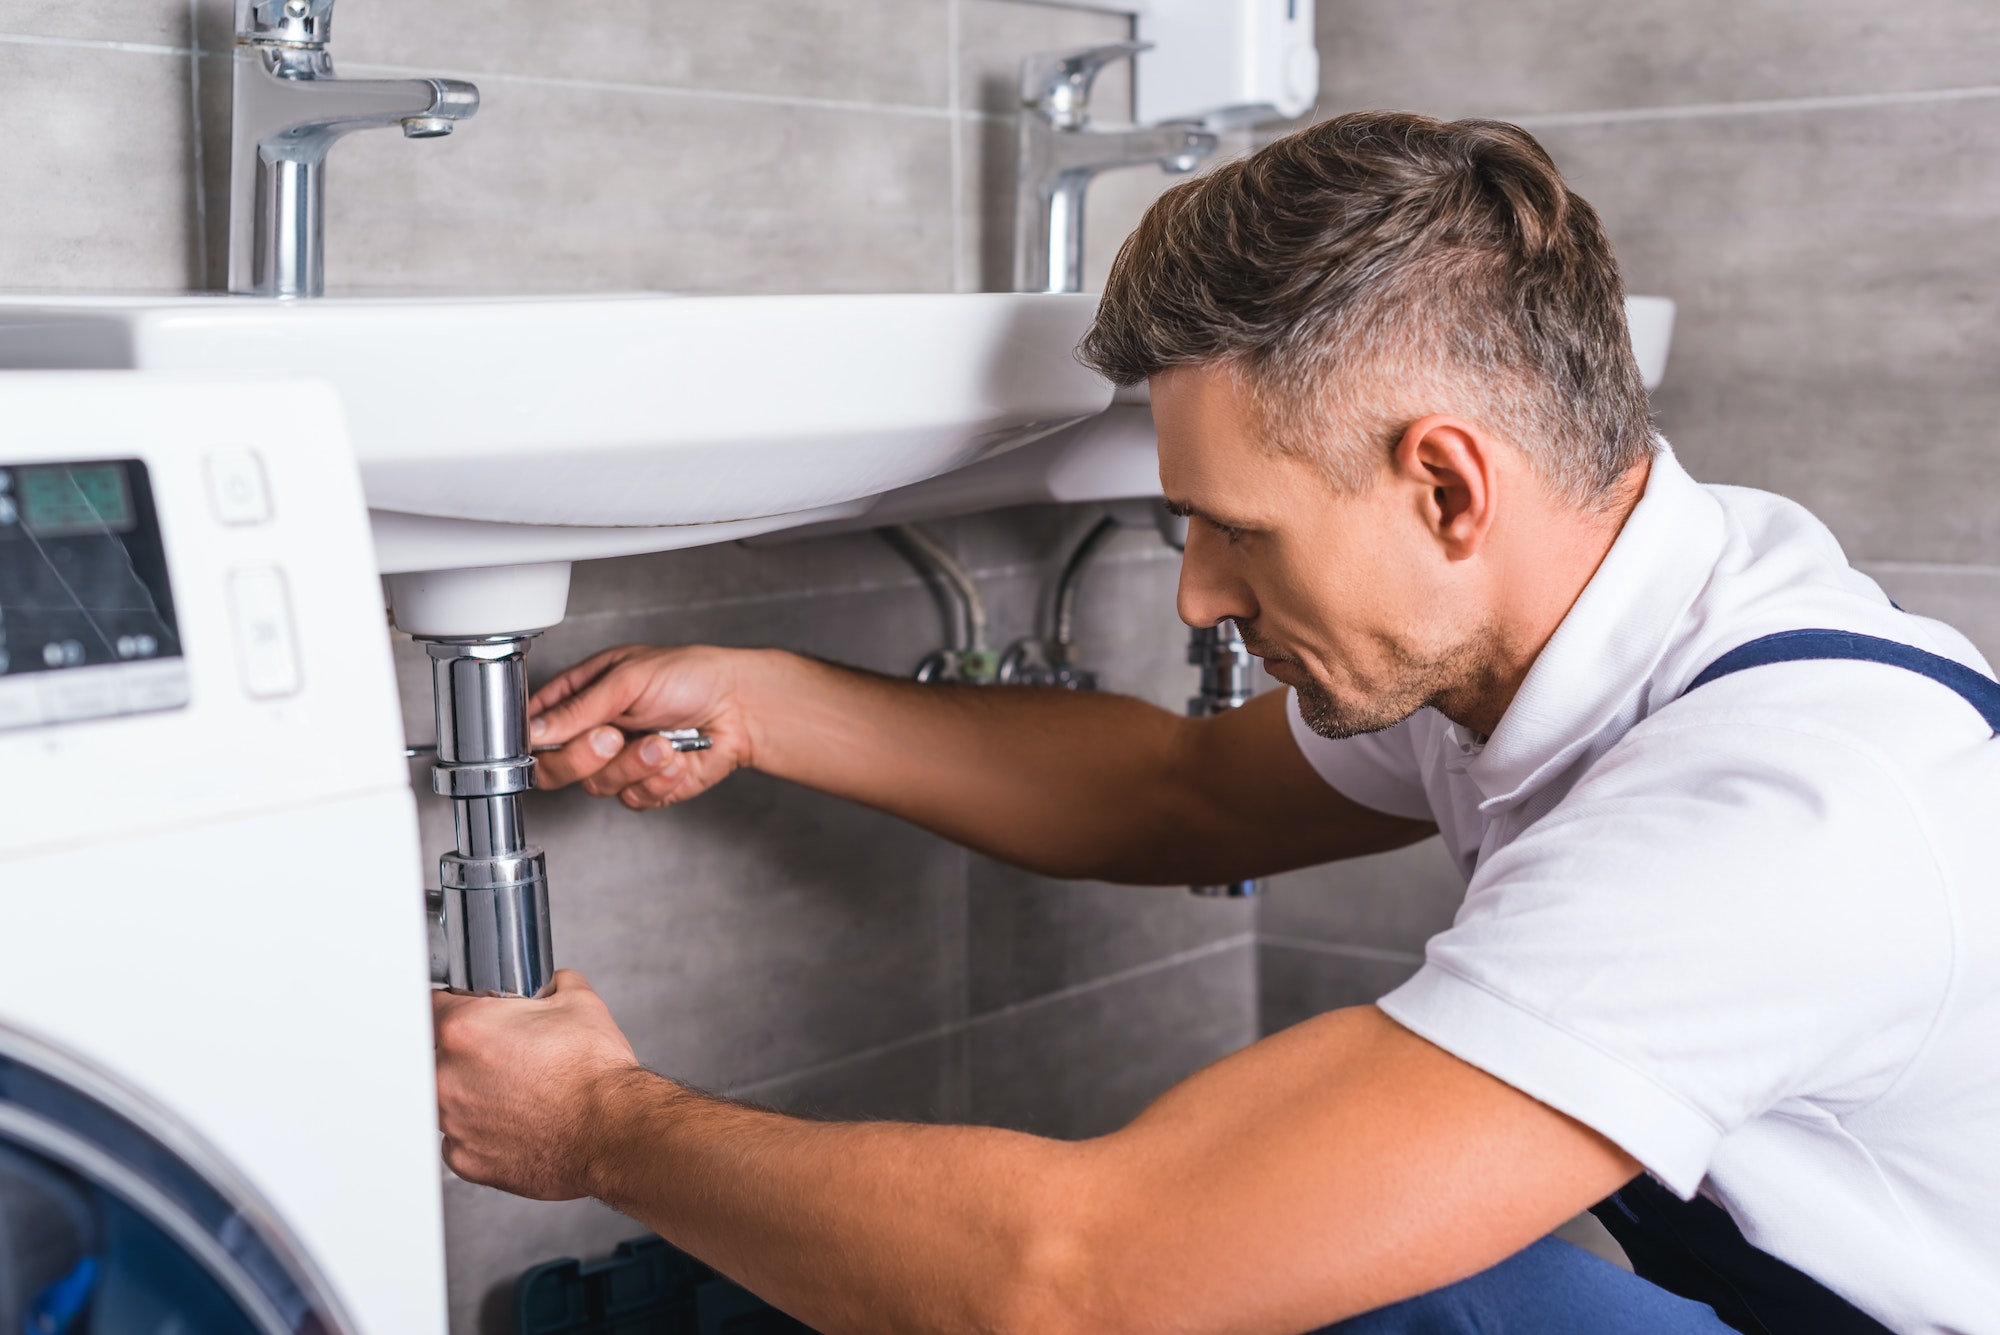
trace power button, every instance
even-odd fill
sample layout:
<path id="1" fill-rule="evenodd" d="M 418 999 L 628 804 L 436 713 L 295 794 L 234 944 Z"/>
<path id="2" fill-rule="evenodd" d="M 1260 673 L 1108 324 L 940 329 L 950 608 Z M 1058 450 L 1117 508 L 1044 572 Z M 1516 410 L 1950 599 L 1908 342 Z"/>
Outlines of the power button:
<path id="1" fill-rule="evenodd" d="M 274 566 L 239 567 L 227 577 L 241 679 L 246 693 L 260 700 L 296 694 L 300 687 L 300 670 L 284 573 Z"/>
<path id="2" fill-rule="evenodd" d="M 242 526 L 262 524 L 271 519 L 271 505 L 262 461 L 256 451 L 246 448 L 213 451 L 205 460 L 211 506 L 217 518 L 225 525 Z"/>

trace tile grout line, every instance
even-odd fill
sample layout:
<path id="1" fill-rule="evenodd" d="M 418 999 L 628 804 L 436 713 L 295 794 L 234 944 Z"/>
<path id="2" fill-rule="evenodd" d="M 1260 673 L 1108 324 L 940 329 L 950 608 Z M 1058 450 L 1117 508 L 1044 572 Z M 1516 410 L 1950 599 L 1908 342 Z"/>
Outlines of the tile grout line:
<path id="1" fill-rule="evenodd" d="M 1845 94 L 1523 114 L 1490 113 L 1529 129 L 1923 105 L 1959 101 L 2000 99 L 2000 84 L 1889 92 Z M 444 71 L 452 77 L 811 109 L 909 116 L 952 121 L 1006 119 L 993 113 L 950 106 L 938 107 L 721 89 L 709 89 L 497 71 Z M 170 56 L 222 55 L 192 46 L 0 32 L 0 45 L 23 45 Z M 435 68 L 355 62 L 355 69 L 421 77 L 439 74 Z"/>
<path id="2" fill-rule="evenodd" d="M 1903 574 L 1961 574 L 2000 575 L 2000 565 L 1974 562 L 1963 563 L 1914 561 L 1891 559 L 1874 560 L 1861 558 L 1853 561 L 1854 566 L 1865 573 L 1872 570 Z"/>
<path id="3" fill-rule="evenodd" d="M 947 103 L 949 112 L 949 186 L 951 205 L 951 283 L 953 292 L 967 291 L 967 275 L 964 251 L 966 191 L 962 107 L 962 27 L 961 0 L 946 0 Z"/>
<path id="4" fill-rule="evenodd" d="M 30 34 L 0 33 L 0 45 L 17 45 L 114 52 L 132 54 L 199 57 L 202 53 L 198 47 L 122 41 L 106 39 L 68 38 Z"/>
<path id="5" fill-rule="evenodd" d="M 1258 945 L 1267 945 L 1336 957 L 1378 962 L 1420 965 L 1425 962 L 1425 957 L 1420 953 L 1360 945 L 1320 941 L 1309 938 L 1260 932 L 1257 936 Z"/>
<path id="6" fill-rule="evenodd" d="M 206 290 L 209 285 L 209 267 L 203 119 L 201 108 L 201 56 L 197 39 L 190 44 L 189 62 L 194 218 L 195 269 L 198 289 Z M 190 38 L 198 38 L 200 0 L 188 0 L 187 6 Z"/>
<path id="7" fill-rule="evenodd" d="M 352 60 L 345 67 L 362 73 L 403 77 L 453 77 L 480 83 L 512 83 L 551 88 L 615 92 L 689 100 L 705 100 L 810 110 L 907 116 L 922 119 L 952 119 L 952 108 L 725 89 L 692 88 L 683 86 L 487 70 L 443 69 L 429 65 L 421 67 Z"/>
<path id="8" fill-rule="evenodd" d="M 964 1020 L 932 1027 L 894 1040 L 728 1088 L 724 1093 L 731 1098 L 754 1097 L 759 1091 L 777 1087 L 794 1080 L 816 1076 L 922 1044 L 965 1033 L 982 1026 L 1090 994 L 1255 943 L 1255 932 L 1243 932 L 1173 953 L 1145 963 L 971 1016 Z"/>
<path id="9" fill-rule="evenodd" d="M 988 118 L 989 112 L 955 112 L 953 108 L 729 89 L 707 88 L 492 70 L 442 69 L 432 64 L 416 66 L 351 59 L 342 63 L 342 68 L 360 74 L 406 77 L 449 77 L 496 83 L 507 82 L 558 88 L 571 88 L 679 98 L 789 107 L 800 109 L 906 116 L 924 119 Z M 228 53 L 200 47 L 26 34 L 0 33 L 0 45 L 21 45 L 163 56 L 222 57 Z"/>
<path id="10" fill-rule="evenodd" d="M 1733 101 L 1496 116 L 1527 129 L 1570 127 L 1880 108 L 1979 100 L 2000 99 L 2000 85 L 1975 85 L 1950 88 Z"/>

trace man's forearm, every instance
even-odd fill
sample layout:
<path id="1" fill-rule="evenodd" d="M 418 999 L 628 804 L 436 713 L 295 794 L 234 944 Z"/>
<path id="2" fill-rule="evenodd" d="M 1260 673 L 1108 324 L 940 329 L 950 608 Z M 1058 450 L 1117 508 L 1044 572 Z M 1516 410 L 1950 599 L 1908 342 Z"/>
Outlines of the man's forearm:
<path id="1" fill-rule="evenodd" d="M 738 689 L 752 737 L 752 764 L 766 772 L 892 813 L 969 847 L 1045 874 L 1155 885 L 1231 879 L 1404 844 L 1427 833 L 1427 826 L 1372 813 L 1343 800 L 1312 775 L 1285 732 L 1281 699 L 1267 696 L 1229 717 L 1195 721 L 1119 694 L 1040 688 L 919 685 L 776 652 L 757 652 L 739 659 Z"/>
<path id="2" fill-rule="evenodd" d="M 1132 864 L 1131 850 L 1149 846 L 1188 796 L 1174 791 L 1172 756 L 1187 743 L 1188 722 L 1131 698 L 1048 689 L 928 685 L 893 679 L 780 653 L 759 654 L 744 664 L 743 691 L 757 769 L 892 813 L 983 852 L 1048 874 L 1144 877 L 1149 867 Z"/>
<path id="3" fill-rule="evenodd" d="M 1079 1154 L 1075 1146 L 989 1128 L 803 1121 L 710 1098 L 635 1069 L 613 1078 L 598 1105 L 591 1170 L 592 1192 L 827 1335 L 1023 1331 L 1058 1335 L 1034 1289 L 1040 1249 L 1055 1232 L 1066 1162 Z"/>

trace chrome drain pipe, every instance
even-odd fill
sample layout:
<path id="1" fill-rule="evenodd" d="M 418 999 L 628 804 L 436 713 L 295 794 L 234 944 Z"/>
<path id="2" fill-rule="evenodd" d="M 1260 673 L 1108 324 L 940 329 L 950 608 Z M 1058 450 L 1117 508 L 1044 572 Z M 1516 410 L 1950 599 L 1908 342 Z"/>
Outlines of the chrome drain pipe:
<path id="1" fill-rule="evenodd" d="M 1240 707 L 1252 698 L 1255 662 L 1233 620 L 1225 619 L 1213 626 L 1196 628 L 1189 637 L 1188 662 L 1200 669 L 1199 691 L 1188 701 L 1187 715 L 1197 718 L 1214 716 Z M 1194 894 L 1207 897 L 1242 898 L 1256 895 L 1261 887 L 1255 879 L 1189 887 Z"/>
<path id="2" fill-rule="evenodd" d="M 528 741 L 525 654 L 531 634 L 469 638 L 420 638 L 431 660 L 437 736 L 432 791 L 453 801 L 457 847 L 440 858 L 440 888 L 430 893 L 433 979 L 453 991 L 483 995 L 534 997 L 549 988 L 554 973 L 544 852 L 526 842 L 520 797 L 532 786 L 535 761 Z"/>

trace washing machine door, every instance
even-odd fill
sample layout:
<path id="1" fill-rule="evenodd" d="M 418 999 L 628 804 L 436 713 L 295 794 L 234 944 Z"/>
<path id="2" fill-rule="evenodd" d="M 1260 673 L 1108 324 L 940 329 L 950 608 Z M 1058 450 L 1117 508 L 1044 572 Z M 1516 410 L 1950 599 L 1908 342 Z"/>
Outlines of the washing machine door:
<path id="1" fill-rule="evenodd" d="M 213 1151 L 151 1102 L 65 1055 L 0 1024 L 0 1335 L 350 1335 L 351 1330 L 302 1252 L 273 1214 Z"/>

